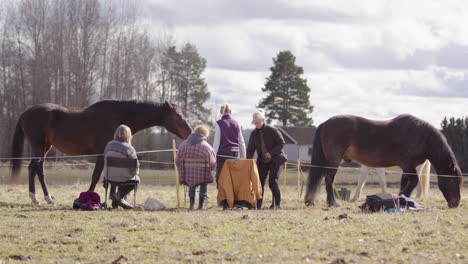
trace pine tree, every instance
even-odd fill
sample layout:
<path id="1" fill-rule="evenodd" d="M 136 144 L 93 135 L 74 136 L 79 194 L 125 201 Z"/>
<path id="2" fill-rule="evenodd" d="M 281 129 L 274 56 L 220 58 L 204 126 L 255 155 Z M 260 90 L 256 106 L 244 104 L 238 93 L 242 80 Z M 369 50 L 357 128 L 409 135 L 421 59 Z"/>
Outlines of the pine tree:
<path id="1" fill-rule="evenodd" d="M 310 89 L 307 85 L 307 79 L 300 77 L 304 72 L 303 68 L 295 64 L 296 57 L 289 51 L 281 51 L 273 61 L 274 65 L 270 68 L 271 73 L 261 91 L 267 94 L 265 98 L 261 99 L 258 107 L 266 109 L 268 120 L 279 120 L 283 126 L 293 125 L 294 126 L 310 126 L 313 122 L 312 118 L 308 116 L 313 110 L 313 106 L 310 105 L 309 99 Z"/>
<path id="2" fill-rule="evenodd" d="M 445 117 L 441 123 L 442 131 L 453 151 L 456 157 L 460 167 L 465 174 L 468 170 L 468 118 L 456 118 L 452 117 L 448 119 Z"/>

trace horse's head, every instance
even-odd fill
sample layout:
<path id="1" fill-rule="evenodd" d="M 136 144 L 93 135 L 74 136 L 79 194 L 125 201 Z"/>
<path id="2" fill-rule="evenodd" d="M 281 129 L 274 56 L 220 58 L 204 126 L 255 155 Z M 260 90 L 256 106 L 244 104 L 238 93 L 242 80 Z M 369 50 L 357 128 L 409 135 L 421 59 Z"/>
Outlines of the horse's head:
<path id="1" fill-rule="evenodd" d="M 463 177 L 460 169 L 458 165 L 452 163 L 446 172 L 441 172 L 437 171 L 439 175 L 438 180 L 438 185 L 446 200 L 449 208 L 455 208 L 459 206 L 461 197 L 461 191 L 462 181 Z"/>
<path id="2" fill-rule="evenodd" d="M 177 111 L 177 107 L 175 105 L 171 104 L 166 101 L 164 104 L 164 108 L 166 113 L 166 117 L 163 126 L 169 131 L 174 134 L 183 139 L 185 139 L 192 133 L 192 129 L 188 123 L 183 117 L 182 114 Z"/>

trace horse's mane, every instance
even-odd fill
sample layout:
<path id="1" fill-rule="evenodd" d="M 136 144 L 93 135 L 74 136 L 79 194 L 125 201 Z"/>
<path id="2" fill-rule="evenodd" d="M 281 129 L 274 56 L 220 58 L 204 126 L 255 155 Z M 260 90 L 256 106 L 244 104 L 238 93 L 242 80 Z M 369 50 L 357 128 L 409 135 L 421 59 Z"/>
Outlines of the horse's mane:
<path id="1" fill-rule="evenodd" d="M 134 106 L 141 107 L 148 107 L 148 106 L 156 108 L 163 107 L 164 105 L 165 104 L 155 102 L 153 101 L 131 100 L 104 100 L 97 102 L 87 108 L 96 108 L 106 106 L 110 106 L 129 107 L 136 107 Z"/>
<path id="2" fill-rule="evenodd" d="M 428 149 L 427 150 L 429 154 L 430 158 L 430 162 L 433 163 L 435 168 L 445 168 L 449 167 L 451 171 L 447 171 L 446 173 L 457 173 L 457 169 L 459 169 L 455 156 L 445 137 L 442 132 L 429 123 L 425 121 L 414 116 L 407 114 L 398 116 L 392 120 L 397 123 L 400 129 L 413 129 L 417 128 L 418 135 L 417 136 L 427 142 Z"/>

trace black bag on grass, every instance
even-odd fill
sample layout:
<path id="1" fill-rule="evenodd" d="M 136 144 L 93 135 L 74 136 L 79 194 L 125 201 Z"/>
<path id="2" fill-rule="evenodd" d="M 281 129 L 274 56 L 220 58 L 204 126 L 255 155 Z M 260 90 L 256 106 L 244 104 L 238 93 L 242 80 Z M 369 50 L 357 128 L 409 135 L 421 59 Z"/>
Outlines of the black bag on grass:
<path id="1" fill-rule="evenodd" d="M 398 197 L 394 197 L 392 194 L 388 193 L 378 193 L 380 194 L 368 195 L 366 199 L 365 203 L 360 206 L 361 210 L 364 212 L 377 212 L 391 208 L 396 208 L 397 206 L 398 201 Z"/>

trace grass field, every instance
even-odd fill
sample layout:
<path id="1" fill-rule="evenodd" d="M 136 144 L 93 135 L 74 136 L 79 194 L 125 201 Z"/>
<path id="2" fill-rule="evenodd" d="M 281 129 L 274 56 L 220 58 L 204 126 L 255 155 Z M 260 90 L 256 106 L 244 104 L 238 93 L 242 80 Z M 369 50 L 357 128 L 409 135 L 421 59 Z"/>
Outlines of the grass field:
<path id="1" fill-rule="evenodd" d="M 58 205 L 48 207 L 43 200 L 40 185 L 37 192 L 41 205 L 34 207 L 29 202 L 27 184 L 0 184 L 0 263 L 321 263 L 468 263 L 468 225 L 467 188 L 464 187 L 462 205 L 456 209 L 449 209 L 439 190 L 432 186 L 429 198 L 416 200 L 431 210 L 427 212 L 396 214 L 380 213 L 363 215 L 357 207 L 363 202 L 341 202 L 340 207 L 330 208 L 325 207 L 325 192 L 322 188 L 317 206 L 306 208 L 299 197 L 295 172 L 291 171 L 288 176 L 288 186 L 283 191 L 282 210 L 238 211 L 224 211 L 216 206 L 216 187 L 209 185 L 208 209 L 201 211 L 189 211 L 185 209 L 176 209 L 176 187 L 169 185 L 161 186 L 154 183 L 169 184 L 174 177 L 171 171 L 142 171 L 143 183 L 139 190 L 137 204 L 141 204 L 147 197 L 157 198 L 172 209 L 166 211 L 152 212 L 142 210 L 124 211 L 120 209 L 109 211 L 75 211 L 71 209 L 73 200 L 88 187 L 90 171 L 66 168 L 48 168 L 49 189 Z M 356 175 L 344 171 L 337 178 L 343 184 L 354 182 Z M 265 205 L 271 204 L 271 193 L 267 186 Z M 376 187 L 365 189 L 365 194 L 380 192 Z M 3 183 L 7 178 L 7 172 L 4 168 L 0 173 Z M 97 191 L 103 196 L 103 186 L 98 185 Z M 25 174 L 20 181 L 26 182 Z M 392 188 L 391 192 L 396 193 L 398 189 Z M 182 207 L 184 202 L 181 188 Z"/>

